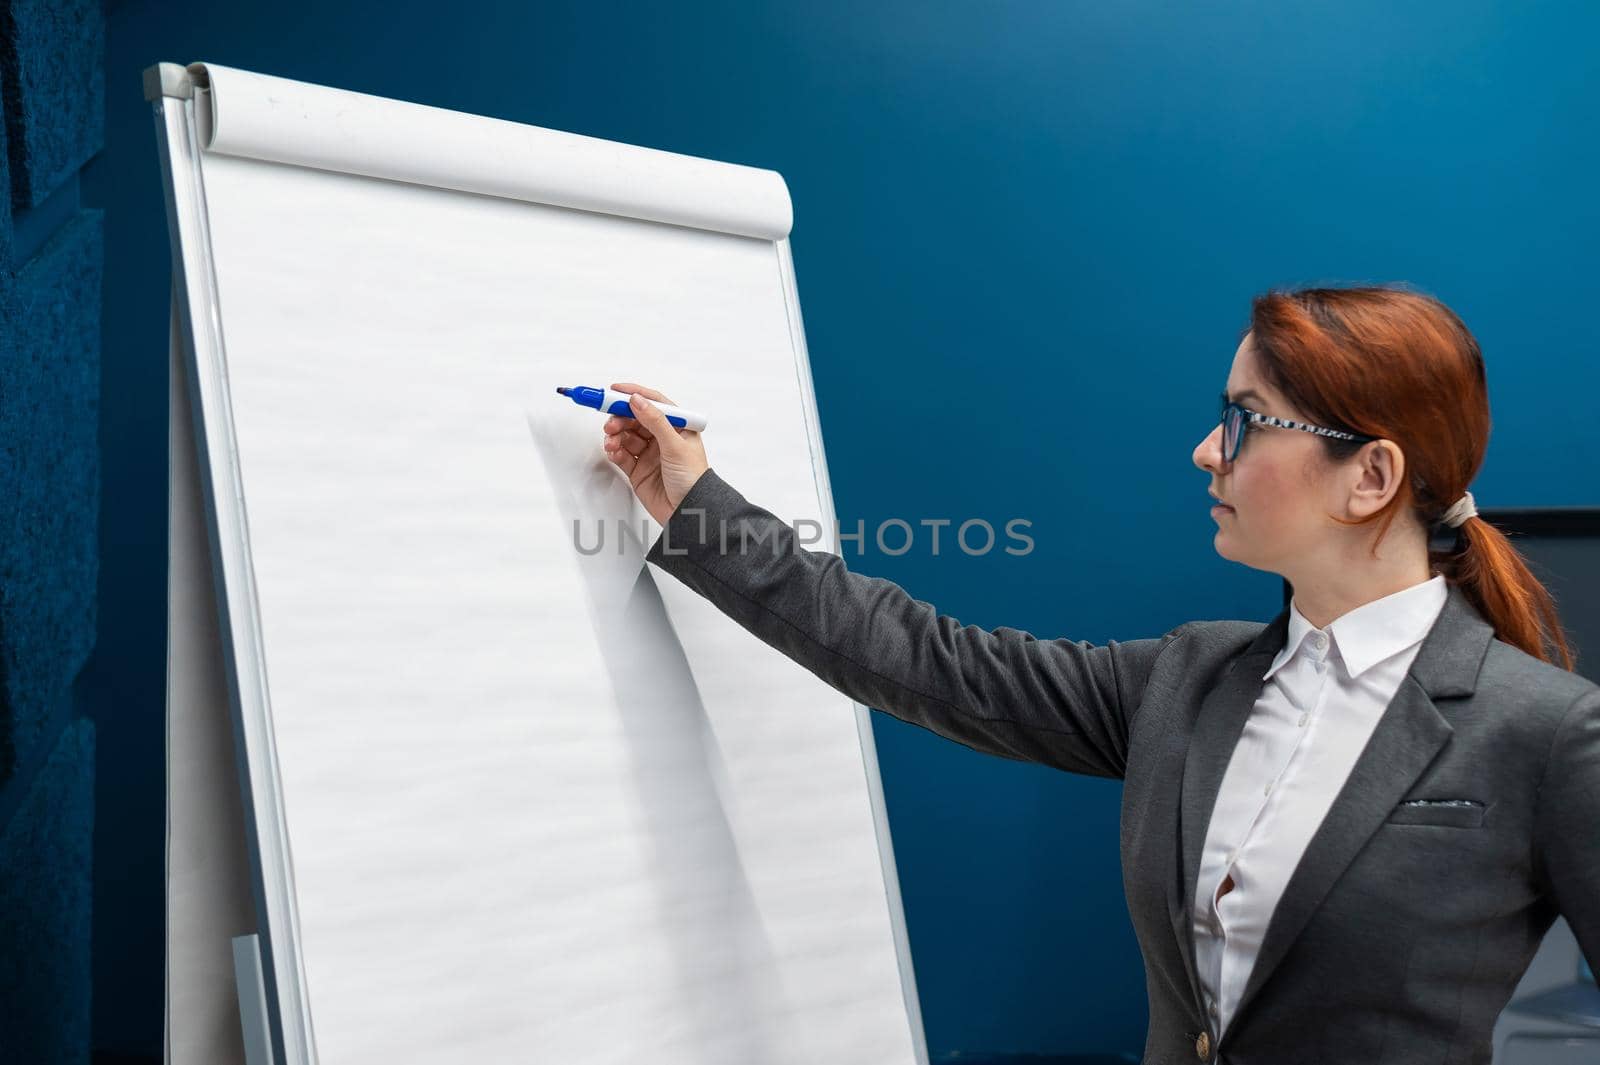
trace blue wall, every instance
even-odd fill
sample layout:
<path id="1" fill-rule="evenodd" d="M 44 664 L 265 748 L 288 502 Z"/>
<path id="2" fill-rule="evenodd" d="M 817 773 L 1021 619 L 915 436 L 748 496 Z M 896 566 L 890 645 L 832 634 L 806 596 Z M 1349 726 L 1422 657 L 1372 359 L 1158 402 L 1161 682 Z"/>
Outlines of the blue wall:
<path id="1" fill-rule="evenodd" d="M 96 860 L 95 1024 L 101 1045 L 137 1052 L 160 1047 L 167 241 L 151 121 L 138 78 L 150 62 L 203 60 L 782 171 L 795 199 L 793 246 L 840 519 L 1029 518 L 1033 554 L 850 556 L 851 567 L 891 578 L 965 622 L 1095 640 L 1156 635 L 1190 618 L 1271 618 L 1280 602 L 1277 578 L 1220 560 L 1192 447 L 1208 429 L 1251 294 L 1272 284 L 1405 279 L 1447 300 L 1479 334 L 1488 360 L 1496 430 L 1475 493 L 1481 505 L 1600 504 L 1600 440 L 1593 431 L 1600 327 L 1593 312 L 1600 8 L 1580 3 L 1056 3 L 819 3 L 403 5 L 126 0 L 109 11 L 105 150 L 85 174 L 85 199 L 106 208 L 101 633 L 84 682 L 100 732 Z M 1127 919 L 1117 861 L 1118 785 L 984 757 L 882 716 L 875 723 L 931 1049 L 1137 1050 L 1146 1019 L 1142 964 Z M 1010 386 L 1038 388 L 1042 398 L 947 419 L 971 398 Z"/>

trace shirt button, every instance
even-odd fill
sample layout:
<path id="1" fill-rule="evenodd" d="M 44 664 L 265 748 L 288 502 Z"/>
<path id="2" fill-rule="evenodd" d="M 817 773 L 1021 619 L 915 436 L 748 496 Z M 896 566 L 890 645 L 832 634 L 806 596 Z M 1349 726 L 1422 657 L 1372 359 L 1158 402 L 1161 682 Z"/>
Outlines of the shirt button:
<path id="1" fill-rule="evenodd" d="M 1273 788 L 1273 782 L 1268 782 L 1264 787 L 1264 795 L 1270 795 Z"/>
<path id="2" fill-rule="evenodd" d="M 1320 632 L 1313 634 L 1312 639 L 1313 646 L 1319 650 L 1323 649 L 1326 645 L 1326 636 Z"/>
<path id="3" fill-rule="evenodd" d="M 1299 727 L 1306 727 L 1308 723 L 1310 715 L 1309 712 L 1303 712 L 1298 722 Z"/>

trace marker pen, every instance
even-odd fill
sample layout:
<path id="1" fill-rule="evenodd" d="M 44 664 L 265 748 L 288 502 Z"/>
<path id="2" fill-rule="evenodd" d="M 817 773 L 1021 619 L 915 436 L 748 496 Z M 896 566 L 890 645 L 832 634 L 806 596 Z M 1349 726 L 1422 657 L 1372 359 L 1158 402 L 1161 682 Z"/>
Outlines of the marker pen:
<path id="1" fill-rule="evenodd" d="M 556 389 L 558 394 L 565 395 L 578 404 L 596 409 L 602 412 L 630 418 L 636 417 L 630 405 L 630 394 L 611 389 L 582 386 L 564 387 L 559 385 Z M 703 415 L 684 408 L 649 400 L 666 416 L 669 423 L 676 427 L 697 431 L 705 430 L 707 418 Z"/>

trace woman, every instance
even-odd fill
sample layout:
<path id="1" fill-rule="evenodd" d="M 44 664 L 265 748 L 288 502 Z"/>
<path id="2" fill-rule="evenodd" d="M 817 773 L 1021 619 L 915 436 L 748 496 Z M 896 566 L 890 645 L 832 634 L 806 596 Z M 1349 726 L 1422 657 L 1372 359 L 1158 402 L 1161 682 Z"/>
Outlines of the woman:
<path id="1" fill-rule="evenodd" d="M 883 579 L 848 573 L 840 556 L 798 548 L 792 528 L 746 499 L 709 468 L 699 434 L 674 430 L 648 401 L 662 394 L 628 382 L 638 420 L 609 418 L 604 448 L 664 530 L 648 556 L 764 640 L 856 700 L 989 753 L 1122 780 L 1121 856 L 1126 896 L 1146 967 L 1150 1017 L 1145 1062 L 1489 1063 L 1493 1024 L 1558 912 L 1566 917 L 1590 960 L 1600 959 L 1600 687 L 1578 676 L 1550 598 L 1503 535 L 1476 516 L 1468 486 L 1483 458 L 1489 427 L 1485 371 L 1476 340 L 1439 301 L 1395 287 L 1278 291 L 1258 297 L 1229 374 L 1221 419 L 1192 455 L 1218 501 L 1215 547 L 1224 557 L 1286 577 L 1294 599 L 1271 624 L 1195 620 L 1157 638 L 1099 645 L 963 625 Z M 1429 529 L 1455 528 L 1455 550 L 1430 553 Z"/>

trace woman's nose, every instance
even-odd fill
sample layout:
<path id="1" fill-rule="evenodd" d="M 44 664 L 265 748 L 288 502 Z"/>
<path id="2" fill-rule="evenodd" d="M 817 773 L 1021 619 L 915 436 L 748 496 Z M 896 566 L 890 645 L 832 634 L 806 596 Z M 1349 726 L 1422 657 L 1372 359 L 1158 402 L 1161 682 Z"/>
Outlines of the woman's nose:
<path id="1" fill-rule="evenodd" d="M 1196 448 L 1193 454 L 1194 464 L 1201 469 L 1216 473 L 1222 468 L 1221 427 L 1220 425 L 1211 430 Z"/>

